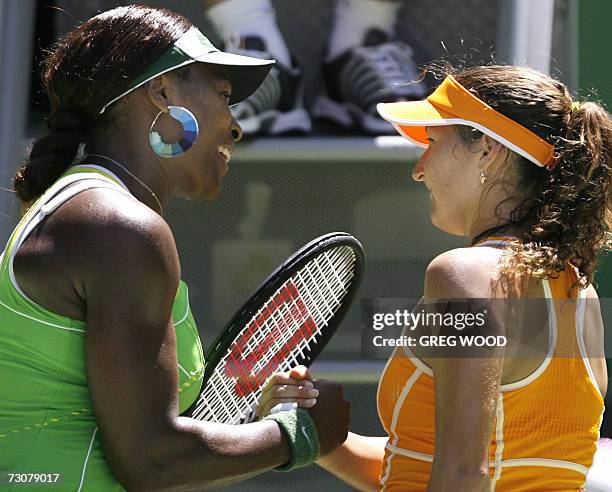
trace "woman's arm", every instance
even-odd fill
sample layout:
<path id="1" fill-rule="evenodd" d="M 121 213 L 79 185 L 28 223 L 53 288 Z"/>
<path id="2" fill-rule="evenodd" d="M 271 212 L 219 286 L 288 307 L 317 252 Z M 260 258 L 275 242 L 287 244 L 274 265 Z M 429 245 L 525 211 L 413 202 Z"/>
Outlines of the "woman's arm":
<path id="1" fill-rule="evenodd" d="M 174 328 L 170 314 L 180 275 L 177 253 L 170 229 L 162 219 L 129 200 L 116 199 L 114 208 L 94 224 L 85 221 L 79 231 L 83 252 L 75 260 L 78 275 L 75 281 L 77 290 L 84 293 L 86 304 L 86 342 L 88 382 L 107 462 L 116 478 L 130 490 L 199 490 L 228 484 L 288 462 L 290 458 L 289 446 L 276 422 L 266 421 L 240 426 L 220 425 L 178 417 L 178 379 Z M 319 433 L 322 452 L 328 452 L 344 440 L 348 423 L 348 409 L 339 392 L 320 387 L 319 404 L 311 413 Z"/>
<path id="2" fill-rule="evenodd" d="M 428 486 L 429 491 L 467 490 L 474 491 L 489 491 L 489 447 L 497 408 L 503 362 L 503 349 L 493 349 L 489 354 L 466 357 L 439 357 L 427 359 L 427 363 L 432 367 L 435 385 L 436 417 L 436 438 L 434 460 Z M 425 284 L 425 298 L 430 300 L 439 299 L 486 299 L 491 297 L 490 286 L 490 270 L 486 260 L 470 251 L 461 250 L 463 254 L 456 251 L 445 253 L 434 260 L 427 269 Z M 502 336 L 503 328 L 489 323 L 487 328 Z"/>
<path id="3" fill-rule="evenodd" d="M 378 491 L 380 487 L 380 477 L 387 437 L 368 437 L 349 432 L 346 440 L 340 447 L 328 454 L 317 459 L 316 463 L 329 472 L 358 490 L 367 491 Z M 312 385 L 313 376 L 305 366 L 298 366 L 285 373 L 277 373 L 271 378 L 263 392 L 257 412 L 260 416 L 266 416 L 275 405 L 293 403 L 304 408 L 311 408 L 314 402 L 298 396 L 297 390 L 304 385 Z"/>
<path id="4" fill-rule="evenodd" d="M 503 361 L 503 351 L 495 350 L 484 356 L 459 358 L 441 357 L 424 359 L 432 367 L 435 382 L 436 418 L 436 444 L 432 470 L 428 486 L 429 491 L 467 490 L 475 491 L 487 491 L 490 483 L 488 456 L 490 439 L 496 412 Z M 482 254 L 475 255 L 470 251 L 461 250 L 442 254 L 431 263 L 426 273 L 425 300 L 450 299 L 487 299 L 491 297 L 490 266 L 495 264 L 495 258 L 483 258 Z M 360 436 L 349 432 L 348 441 L 317 463 L 324 468 L 359 490 L 379 490 L 379 479 L 384 456 L 384 447 L 387 439 Z M 488 324 L 489 329 L 499 329 Z"/>
<path id="5" fill-rule="evenodd" d="M 380 489 L 380 477 L 387 437 L 374 437 L 364 436 L 349 432 L 347 439 L 343 444 L 334 451 L 316 461 L 318 465 L 358 490 L 375 492 Z"/>

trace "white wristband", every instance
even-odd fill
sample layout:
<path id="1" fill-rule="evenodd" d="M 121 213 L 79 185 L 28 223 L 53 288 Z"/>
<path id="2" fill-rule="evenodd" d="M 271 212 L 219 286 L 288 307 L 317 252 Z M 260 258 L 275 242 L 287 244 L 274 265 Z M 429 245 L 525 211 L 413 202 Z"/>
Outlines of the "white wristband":
<path id="1" fill-rule="evenodd" d="M 283 402 L 277 404 L 273 407 L 271 409 L 269 413 L 270 415 L 275 414 L 279 412 L 295 410 L 299 407 L 297 402 Z"/>

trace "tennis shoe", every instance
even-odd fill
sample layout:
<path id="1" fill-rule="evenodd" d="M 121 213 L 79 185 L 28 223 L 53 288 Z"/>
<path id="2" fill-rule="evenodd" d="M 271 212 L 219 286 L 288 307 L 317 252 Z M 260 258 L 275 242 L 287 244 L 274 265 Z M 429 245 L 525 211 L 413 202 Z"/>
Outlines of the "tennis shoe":
<path id="1" fill-rule="evenodd" d="M 260 87 L 250 96 L 245 100 L 231 107 L 231 112 L 243 130 L 245 137 L 252 137 L 258 135 L 276 136 L 290 134 L 308 134 L 311 130 L 311 119 L 303 104 L 304 89 L 300 71 L 294 67 L 287 67 L 277 62 L 272 68 Z M 259 37 L 250 36 L 241 40 L 238 46 L 228 47 L 227 50 L 237 54 L 267 59 L 273 58 L 266 50 L 263 42 Z"/>
<path id="2" fill-rule="evenodd" d="M 364 45 L 349 50 L 325 66 L 326 94 L 318 95 L 312 110 L 313 117 L 331 122 L 346 129 L 357 127 L 360 131 L 370 134 L 395 134 L 392 125 L 379 117 L 376 111 L 376 104 L 383 102 L 392 102 L 404 100 L 419 100 L 424 97 L 425 89 L 413 57 L 412 49 L 405 43 L 400 41 L 390 41 L 384 32 L 372 28 L 368 33 Z"/>

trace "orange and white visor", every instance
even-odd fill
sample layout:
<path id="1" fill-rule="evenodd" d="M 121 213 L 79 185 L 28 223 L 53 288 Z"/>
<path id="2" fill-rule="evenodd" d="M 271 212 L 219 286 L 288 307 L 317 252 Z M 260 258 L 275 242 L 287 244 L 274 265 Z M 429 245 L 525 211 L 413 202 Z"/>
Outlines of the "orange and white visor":
<path id="1" fill-rule="evenodd" d="M 554 147 L 533 132 L 495 110 L 457 82 L 452 76 L 448 76 L 432 94 L 423 101 L 410 101 L 378 104 L 377 109 L 380 115 L 395 127 L 399 133 L 420 146 L 427 147 L 428 141 L 425 129 L 427 126 L 466 125 L 474 128 L 489 136 L 540 167 L 554 168 Z"/>

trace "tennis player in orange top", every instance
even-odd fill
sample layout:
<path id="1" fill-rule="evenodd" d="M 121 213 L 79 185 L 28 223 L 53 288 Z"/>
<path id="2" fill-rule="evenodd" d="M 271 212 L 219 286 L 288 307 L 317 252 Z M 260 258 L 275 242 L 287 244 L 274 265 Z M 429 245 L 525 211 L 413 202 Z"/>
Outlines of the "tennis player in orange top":
<path id="1" fill-rule="evenodd" d="M 442 357 L 398 347 L 387 363 L 378 388 L 378 411 L 388 437 L 378 438 L 353 434 L 334 452 L 318 460 L 318 464 L 359 490 L 410 491 L 566 491 L 582 489 L 597 446 L 608 378 L 603 350 L 603 325 L 593 281 L 597 252 L 611 245 L 612 209 L 612 124 L 606 111 L 594 102 L 576 102 L 562 83 L 528 68 L 509 66 L 482 66 L 451 74 L 450 70 L 437 68 L 446 78 L 426 101 L 379 104 L 378 111 L 404 136 L 427 148 L 412 172 L 413 179 L 424 183 L 430 194 L 432 223 L 447 233 L 466 237 L 469 246 L 445 252 L 431 261 L 425 274 L 424 299 L 541 298 L 545 309 L 544 350 L 532 351 L 531 323 L 500 324 L 498 334 L 511 335 L 514 343 L 490 357 Z M 281 393 L 273 384 L 265 397 L 270 407 Z"/>

